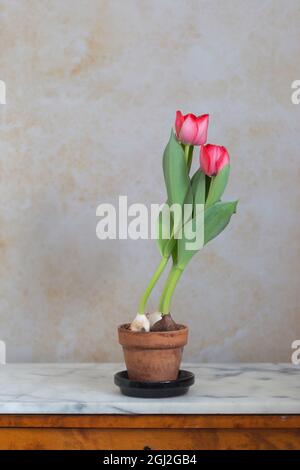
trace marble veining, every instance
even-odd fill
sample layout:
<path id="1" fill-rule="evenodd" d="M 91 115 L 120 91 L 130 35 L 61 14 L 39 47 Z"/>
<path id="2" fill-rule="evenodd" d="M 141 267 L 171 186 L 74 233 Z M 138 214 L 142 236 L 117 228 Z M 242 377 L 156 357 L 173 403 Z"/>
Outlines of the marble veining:
<path id="1" fill-rule="evenodd" d="M 300 414 L 300 367 L 287 364 L 185 364 L 184 367 L 194 372 L 196 377 L 195 384 L 186 396 L 163 399 L 139 399 L 122 396 L 113 382 L 114 373 L 124 368 L 123 364 L 110 363 L 52 364 L 34 363 L 36 364 L 9 364 L 0 366 L 0 413 L 13 413 L 108 414 L 230 414 Z"/>

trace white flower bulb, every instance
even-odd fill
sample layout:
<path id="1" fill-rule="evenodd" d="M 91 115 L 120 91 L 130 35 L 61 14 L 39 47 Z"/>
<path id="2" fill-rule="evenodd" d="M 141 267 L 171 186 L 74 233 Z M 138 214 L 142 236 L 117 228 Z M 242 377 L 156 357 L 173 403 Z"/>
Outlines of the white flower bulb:
<path id="1" fill-rule="evenodd" d="M 150 331 L 150 322 L 145 314 L 142 314 L 138 313 L 133 321 L 130 326 L 130 330 L 138 332 L 138 331 L 143 332 L 141 331 L 148 332 Z"/>
<path id="2" fill-rule="evenodd" d="M 150 328 L 157 322 L 161 320 L 162 318 L 162 314 L 160 312 L 156 311 L 157 312 L 154 312 L 148 315 L 149 320 L 150 324 Z"/>

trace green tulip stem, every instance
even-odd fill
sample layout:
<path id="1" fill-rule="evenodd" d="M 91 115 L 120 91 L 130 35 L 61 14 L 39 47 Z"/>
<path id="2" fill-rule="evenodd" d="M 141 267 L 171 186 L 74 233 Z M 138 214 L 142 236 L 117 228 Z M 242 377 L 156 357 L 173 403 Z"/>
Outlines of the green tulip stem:
<path id="1" fill-rule="evenodd" d="M 186 162 L 188 170 L 188 174 L 190 172 L 191 164 L 192 164 L 193 150 L 194 147 L 191 145 L 185 145 L 184 150 Z"/>
<path id="2" fill-rule="evenodd" d="M 211 195 L 213 191 L 213 187 L 215 178 L 215 176 L 211 176 L 210 179 L 209 183 L 209 187 L 207 196 L 205 204 L 205 207 L 208 208 L 212 205 L 211 202 Z"/>
<path id="3" fill-rule="evenodd" d="M 188 164 L 189 157 L 189 153 L 190 145 L 185 145 L 184 150 L 186 162 Z"/>
<path id="4" fill-rule="evenodd" d="M 181 269 L 177 266 L 173 265 L 168 277 L 161 297 L 160 304 L 160 312 L 164 315 L 170 313 L 170 307 L 173 294 L 175 288 L 179 279 L 180 279 L 183 270 Z"/>
<path id="5" fill-rule="evenodd" d="M 140 299 L 138 312 L 141 314 L 145 314 L 145 310 L 147 301 L 156 283 L 160 277 L 166 266 L 168 262 L 169 258 L 165 257 L 164 256 L 161 260 L 159 265 L 149 282 L 148 285 Z"/>

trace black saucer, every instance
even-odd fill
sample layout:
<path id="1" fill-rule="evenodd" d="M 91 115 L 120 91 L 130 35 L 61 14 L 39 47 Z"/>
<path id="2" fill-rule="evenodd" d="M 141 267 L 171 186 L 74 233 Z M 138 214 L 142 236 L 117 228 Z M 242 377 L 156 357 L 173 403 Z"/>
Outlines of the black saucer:
<path id="1" fill-rule="evenodd" d="M 125 370 L 116 373 L 114 376 L 114 383 L 119 386 L 122 393 L 127 396 L 145 398 L 160 398 L 180 396 L 181 395 L 186 394 L 190 386 L 194 384 L 194 373 L 184 370 L 180 370 L 177 379 L 172 381 L 166 381 L 152 382 L 129 380 L 127 371 Z"/>

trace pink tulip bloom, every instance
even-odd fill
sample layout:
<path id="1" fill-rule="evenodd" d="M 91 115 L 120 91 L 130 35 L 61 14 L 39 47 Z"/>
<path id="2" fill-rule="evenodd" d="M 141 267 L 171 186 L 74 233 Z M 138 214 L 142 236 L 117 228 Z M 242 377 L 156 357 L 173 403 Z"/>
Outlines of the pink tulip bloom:
<path id="1" fill-rule="evenodd" d="M 205 174 L 209 176 L 213 176 L 220 172 L 224 167 L 230 163 L 230 158 L 228 153 L 225 147 L 211 144 L 208 144 L 201 147 L 200 152 L 200 165 L 202 170 Z"/>
<path id="2" fill-rule="evenodd" d="M 202 116 L 197 117 L 193 114 L 182 115 L 181 111 L 177 111 L 176 116 L 175 125 L 176 135 L 178 140 L 182 143 L 188 145 L 204 145 L 207 139 L 207 135 L 209 116 L 208 114 L 200 115 Z"/>

